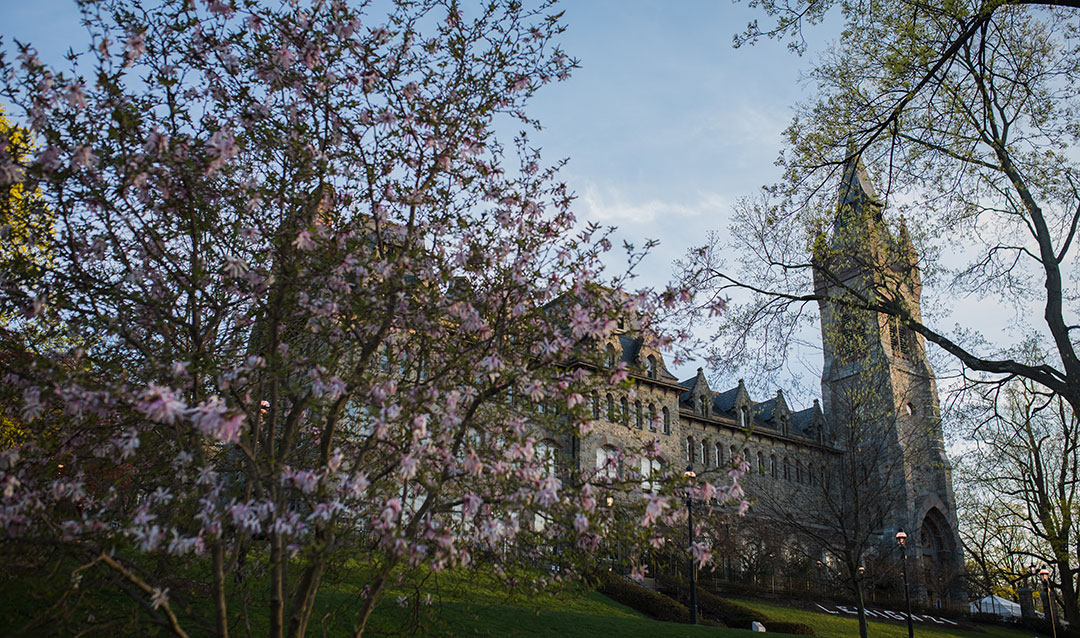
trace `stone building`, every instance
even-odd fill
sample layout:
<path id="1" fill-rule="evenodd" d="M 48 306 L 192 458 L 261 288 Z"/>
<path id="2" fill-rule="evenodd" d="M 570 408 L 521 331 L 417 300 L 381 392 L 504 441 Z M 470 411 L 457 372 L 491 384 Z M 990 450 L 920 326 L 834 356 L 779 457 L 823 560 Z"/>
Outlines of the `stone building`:
<path id="1" fill-rule="evenodd" d="M 821 400 L 799 410 L 789 406 L 782 391 L 764 400 L 752 398 L 741 379 L 734 388 L 712 389 L 700 367 L 694 377 L 680 381 L 666 368 L 662 354 L 647 347 L 628 330 L 620 330 L 603 346 L 609 367 L 624 361 L 632 372 L 628 391 L 596 393 L 590 398 L 597 423 L 594 434 L 575 444 L 574 455 L 583 468 L 593 463 L 598 469 L 621 448 L 658 438 L 662 447 L 662 463 L 676 469 L 691 465 L 699 476 L 726 475 L 736 454 L 751 466 L 743 482 L 754 505 L 750 515 L 765 519 L 787 507 L 808 519 L 827 506 L 826 498 L 845 499 L 847 486 L 838 476 L 844 463 L 851 463 L 851 445 L 877 457 L 864 459 L 878 474 L 879 488 L 873 533 L 882 552 L 894 551 L 896 531 L 907 531 L 909 555 L 915 562 L 913 591 L 927 604 L 962 599 L 962 558 L 949 465 L 944 452 L 936 387 L 922 338 L 888 315 L 852 310 L 842 304 L 820 303 L 824 359 Z M 848 295 L 868 295 L 885 303 L 900 303 L 915 320 L 920 319 L 920 285 L 917 258 L 904 226 L 894 238 L 882 223 L 880 206 L 862 165 L 855 160 L 846 166 L 835 224 L 816 253 L 815 287 L 841 301 Z M 881 295 L 881 286 L 891 287 L 892 294 Z"/>

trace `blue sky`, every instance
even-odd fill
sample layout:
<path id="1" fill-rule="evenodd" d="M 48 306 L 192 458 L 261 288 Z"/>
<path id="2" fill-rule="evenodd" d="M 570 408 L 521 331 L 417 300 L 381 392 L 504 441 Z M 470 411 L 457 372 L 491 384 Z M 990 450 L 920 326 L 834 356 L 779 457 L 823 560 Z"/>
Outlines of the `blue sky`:
<path id="1" fill-rule="evenodd" d="M 543 122 L 544 131 L 531 133 L 531 142 L 542 147 L 547 161 L 570 158 L 562 176 L 578 196 L 577 217 L 619 227 L 618 237 L 639 244 L 646 238 L 662 242 L 641 267 L 640 285 L 662 286 L 670 277 L 672 261 L 704 238 L 705 231 L 726 229 L 733 201 L 778 178 L 773 163 L 781 147 L 781 133 L 790 119 L 792 104 L 804 93 L 798 75 L 811 61 L 794 55 L 774 41 L 734 50 L 731 37 L 757 14 L 743 5 L 728 2 L 579 0 L 564 2 L 566 32 L 561 42 L 567 53 L 580 59 L 581 66 L 568 81 L 545 87 L 536 98 L 529 113 Z M 38 0 L 34 2 L 0 2 L 0 30 L 6 51 L 13 51 L 13 37 L 34 44 L 44 60 L 59 62 L 66 48 L 86 41 L 77 10 L 72 0 Z M 836 34 L 826 26 L 810 31 L 811 50 L 822 48 Z M 821 355 L 810 352 L 807 356 L 811 368 Z M 678 370 L 684 376 L 691 375 L 695 364 Z"/>

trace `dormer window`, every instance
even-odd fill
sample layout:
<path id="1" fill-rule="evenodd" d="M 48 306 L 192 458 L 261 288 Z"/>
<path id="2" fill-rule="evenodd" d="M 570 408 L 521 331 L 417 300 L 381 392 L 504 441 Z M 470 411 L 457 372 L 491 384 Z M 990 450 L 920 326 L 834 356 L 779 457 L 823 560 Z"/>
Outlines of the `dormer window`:
<path id="1" fill-rule="evenodd" d="M 651 354 L 647 359 L 647 377 L 651 379 L 658 379 L 658 363 L 656 357 Z"/>
<path id="2" fill-rule="evenodd" d="M 745 406 L 741 406 L 739 410 L 739 424 L 742 429 L 746 429 L 748 426 L 748 410 Z"/>
<path id="3" fill-rule="evenodd" d="M 617 361 L 616 355 L 616 351 L 613 345 L 609 344 L 605 350 L 605 362 L 608 368 L 615 368 Z"/>

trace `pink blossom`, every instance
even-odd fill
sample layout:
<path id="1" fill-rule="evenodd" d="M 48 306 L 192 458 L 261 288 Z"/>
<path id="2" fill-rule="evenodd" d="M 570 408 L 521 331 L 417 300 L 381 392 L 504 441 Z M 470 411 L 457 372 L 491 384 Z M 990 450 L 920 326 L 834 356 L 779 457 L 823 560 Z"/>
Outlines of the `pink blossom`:
<path id="1" fill-rule="evenodd" d="M 311 232 L 304 228 L 297 236 L 293 243 L 294 246 L 300 250 L 307 251 L 313 250 L 316 246 L 316 244 L 312 237 Z"/>
<path id="2" fill-rule="evenodd" d="M 579 534 L 583 534 L 588 527 L 589 522 L 587 517 L 583 513 L 579 513 L 574 516 L 573 524 L 575 531 Z"/>
<path id="3" fill-rule="evenodd" d="M 154 421 L 169 424 L 175 423 L 176 419 L 184 413 L 186 406 L 178 396 L 177 392 L 170 388 L 151 383 L 144 392 L 136 407 Z"/>
<path id="4" fill-rule="evenodd" d="M 649 499 L 643 519 L 642 525 L 647 526 L 652 524 L 662 516 L 663 512 L 668 506 L 667 499 L 653 494 Z"/>
<path id="5" fill-rule="evenodd" d="M 168 588 L 161 589 L 159 588 L 154 588 L 151 597 L 152 608 L 156 609 L 163 605 L 167 605 L 168 599 Z"/>
<path id="6" fill-rule="evenodd" d="M 78 110 L 86 109 L 87 103 L 86 99 L 81 83 L 72 83 L 67 90 L 67 99 L 70 106 Z"/>
<path id="7" fill-rule="evenodd" d="M 274 62 L 281 70 L 288 70 L 292 65 L 295 60 L 295 54 L 287 47 L 283 47 L 274 55 Z"/>
<path id="8" fill-rule="evenodd" d="M 465 494 L 462 505 L 463 514 L 467 517 L 472 517 L 478 512 L 480 507 L 483 503 L 483 499 L 479 496 L 473 493 Z"/>
<path id="9" fill-rule="evenodd" d="M 380 519 L 386 527 L 392 526 L 396 523 L 400 516 L 402 511 L 402 505 L 400 499 L 396 498 L 392 498 L 386 502 L 384 509 L 380 515 Z"/>
<path id="10" fill-rule="evenodd" d="M 81 167 L 88 167 L 93 165 L 96 160 L 91 148 L 87 146 L 80 145 L 76 147 L 72 155 L 71 166 L 73 169 Z"/>
<path id="11" fill-rule="evenodd" d="M 558 498 L 558 492 L 562 485 L 560 480 L 552 476 L 547 476 L 541 483 L 541 487 L 537 494 L 538 504 L 542 507 L 549 507 L 555 504 Z"/>
<path id="12" fill-rule="evenodd" d="M 699 568 L 704 568 L 712 559 L 712 555 L 711 548 L 701 542 L 694 542 L 691 547 L 691 551 L 694 559 L 698 564 Z"/>

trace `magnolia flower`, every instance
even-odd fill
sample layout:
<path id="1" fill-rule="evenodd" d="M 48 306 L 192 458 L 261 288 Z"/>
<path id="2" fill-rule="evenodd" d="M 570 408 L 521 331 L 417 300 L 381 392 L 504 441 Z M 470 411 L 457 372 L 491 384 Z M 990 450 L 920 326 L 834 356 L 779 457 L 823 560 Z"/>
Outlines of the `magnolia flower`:
<path id="1" fill-rule="evenodd" d="M 154 588 L 151 597 L 152 608 L 155 609 L 163 605 L 167 605 L 168 599 L 168 588 L 162 589 L 158 588 Z"/>
<path id="2" fill-rule="evenodd" d="M 310 231 L 304 228 L 297 236 L 293 243 L 296 248 L 303 251 L 311 251 L 316 247 L 316 243 L 312 237 Z"/>

